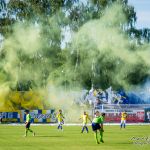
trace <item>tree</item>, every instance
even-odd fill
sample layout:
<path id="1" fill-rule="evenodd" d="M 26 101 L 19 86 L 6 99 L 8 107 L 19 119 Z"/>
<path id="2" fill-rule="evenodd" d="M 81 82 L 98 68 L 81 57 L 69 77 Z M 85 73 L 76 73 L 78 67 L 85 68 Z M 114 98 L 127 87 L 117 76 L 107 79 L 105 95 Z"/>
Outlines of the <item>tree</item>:
<path id="1" fill-rule="evenodd" d="M 11 0 L 7 3 L 3 0 L 2 0 L 0 6 L 1 6 L 0 15 L 0 32 L 4 40 L 4 46 L 0 52 L 1 61 L 0 59 L 1 76 L 7 76 L 3 81 L 4 82 L 8 81 L 12 90 L 30 90 L 30 88 L 46 87 L 48 80 L 58 80 L 60 84 L 68 83 L 67 85 L 74 83 L 77 79 L 85 88 L 90 87 L 93 82 L 96 86 L 100 81 L 104 88 L 112 84 L 120 87 L 119 83 L 113 83 L 111 76 L 106 77 L 107 71 L 115 68 L 118 58 L 116 58 L 111 61 L 102 59 L 105 55 L 100 55 L 97 60 L 91 59 L 91 63 L 87 61 L 91 56 L 83 51 L 89 48 L 83 46 L 78 48 L 82 50 L 82 54 L 78 54 L 78 51 L 72 53 L 72 46 L 69 45 L 66 50 L 62 50 L 61 45 L 63 40 L 62 29 L 66 27 L 70 28 L 71 32 L 78 32 L 80 28 L 89 21 L 93 20 L 100 19 L 104 16 L 105 10 L 109 9 L 114 3 L 119 3 L 121 6 L 127 22 L 121 22 L 119 25 L 122 31 L 128 34 L 129 38 L 137 39 L 140 45 L 143 41 L 149 42 L 150 35 L 149 33 L 149 29 L 142 29 L 140 30 L 136 29 L 134 25 L 136 21 L 136 13 L 133 7 L 128 5 L 128 0 L 89 0 L 85 2 L 81 2 L 80 0 L 56 0 L 58 1 L 50 0 Z M 23 39 L 24 43 L 20 40 L 18 30 L 24 35 L 27 34 Z M 65 82 L 61 75 L 61 71 L 65 72 Z M 95 46 L 90 48 L 93 49 L 97 52 L 97 47 Z M 11 69 L 6 69 L 6 64 L 11 67 Z M 95 70 L 95 74 L 92 73 L 91 68 Z M 98 60 L 102 60 L 100 65 L 98 64 Z M 35 43 L 40 43 L 36 48 Z M 10 44 L 15 45 L 12 49 Z M 32 38 L 33 32 L 36 36 Z M 14 59 L 10 59 L 13 54 Z M 76 66 L 80 66 L 79 71 Z M 86 65 L 81 66 L 82 62 Z M 100 71 L 103 67 L 104 72 Z M 85 71 L 83 68 L 89 68 Z M 11 40 L 11 44 L 9 42 L 5 42 Z M 23 48 L 25 44 L 27 48 Z M 28 36 L 31 37 L 28 41 Z M 35 39 L 34 42 L 30 39 Z M 89 41 L 86 41 L 88 46 Z M 96 56 L 93 53 L 93 58 Z M 31 44 L 33 46 L 27 46 Z M 96 65 L 96 68 L 92 67 Z M 12 68 L 14 71 L 10 71 Z M 15 77 L 14 76 L 15 71 Z"/>
<path id="2" fill-rule="evenodd" d="M 5 61 L 7 60 L 11 65 L 11 69 L 7 70 L 5 69 L 5 64 L 2 65 L 2 70 L 4 69 L 6 76 L 12 76 L 15 74 L 10 72 L 10 70 L 15 70 L 16 77 L 8 80 L 10 82 L 15 80 L 16 84 L 15 87 L 13 83 L 10 87 L 15 90 L 28 90 L 34 87 L 41 87 L 46 86 L 49 75 L 52 72 L 60 66 L 59 61 L 59 56 L 61 52 L 61 39 L 62 41 L 61 33 L 61 29 L 64 25 L 64 21 L 62 20 L 65 16 L 64 12 L 61 9 L 61 7 L 72 5 L 74 1 L 66 0 L 60 0 L 56 2 L 52 0 L 24 0 L 26 1 L 18 0 L 11 0 L 7 4 L 3 1 L 5 12 L 0 12 L 3 14 L 0 20 L 1 31 L 0 32 L 6 41 L 6 43 L 9 39 L 9 43 L 7 47 L 4 41 L 4 46 L 1 52 L 2 60 Z M 28 40 L 26 35 L 25 30 L 32 36 L 32 28 L 40 28 L 40 39 L 41 45 L 35 49 L 33 53 L 27 52 L 28 51 L 32 51 L 32 48 L 29 47 L 24 43 L 29 49 L 29 50 L 23 48 L 23 43 L 22 45 L 23 40 Z M 17 63 L 12 63 L 16 60 L 10 61 L 9 62 L 10 52 L 12 51 L 13 59 L 17 59 Z M 19 36 L 20 36 L 18 32 L 22 32 L 24 37 L 21 42 Z M 36 44 L 37 41 L 34 41 L 34 43 L 30 43 L 30 41 L 28 41 L 28 44 Z M 16 46 L 12 49 L 14 50 L 9 50 L 12 45 Z M 20 46 L 17 46 L 18 41 L 20 44 Z M 32 77 L 28 74 L 32 73 Z M 25 78 L 21 77 L 25 74 Z M 37 37 L 32 37 L 35 38 Z"/>
<path id="3" fill-rule="evenodd" d="M 136 52 L 133 54 L 129 52 L 135 50 L 133 51 L 138 51 L 138 48 L 143 49 L 139 44 L 144 43 L 149 41 L 149 34 L 148 30 L 139 30 L 135 28 L 136 14 L 133 7 L 128 5 L 127 1 L 121 0 L 108 1 L 104 0 L 95 0 L 88 4 L 88 8 L 84 8 L 84 4 L 78 5 L 81 7 L 75 7 L 70 19 L 77 23 L 72 25 L 75 26 L 75 30 L 78 31 L 80 29 L 78 34 L 76 38 L 72 41 L 71 52 L 70 59 L 70 63 L 72 66 L 72 71 L 76 74 L 72 77 L 72 81 L 76 81 L 86 88 L 90 88 L 92 84 L 96 87 L 100 87 L 104 89 L 109 88 L 107 87 L 112 86 L 116 89 L 128 88 L 139 84 L 143 83 L 149 75 L 148 70 L 149 66 L 141 56 L 137 56 Z M 105 22 L 104 27 L 97 21 L 90 22 L 86 24 L 85 23 L 93 19 L 101 20 L 105 14 L 105 10 L 109 10 L 114 3 L 119 4 L 119 8 L 121 5 L 121 9 L 123 16 L 120 16 L 120 7 L 118 13 L 111 15 L 111 12 L 115 11 L 116 7 L 109 12 L 110 17 L 108 16 L 103 19 L 102 22 Z M 105 36 L 106 33 L 106 41 L 104 38 L 105 48 L 99 46 L 101 41 L 98 39 L 104 39 L 100 36 Z M 89 17 L 85 19 L 83 12 L 81 15 L 81 10 L 85 10 L 85 15 Z M 130 58 L 126 58 L 131 56 L 135 57 L 136 59 L 130 62 Z M 121 52 L 125 51 L 125 59 L 121 56 Z M 132 40 L 138 41 L 138 44 L 134 42 L 132 46 Z M 107 36 L 112 38 L 109 43 Z M 111 32 L 116 33 L 112 37 Z M 100 28 L 105 29 L 101 32 Z M 125 19 L 121 18 L 125 17 Z M 130 39 L 128 42 L 128 38 Z M 121 41 L 123 43 L 119 43 Z M 119 45 L 123 44 L 123 46 Z M 105 32 L 105 34 L 102 33 Z M 124 35 L 124 37 L 121 36 Z"/>

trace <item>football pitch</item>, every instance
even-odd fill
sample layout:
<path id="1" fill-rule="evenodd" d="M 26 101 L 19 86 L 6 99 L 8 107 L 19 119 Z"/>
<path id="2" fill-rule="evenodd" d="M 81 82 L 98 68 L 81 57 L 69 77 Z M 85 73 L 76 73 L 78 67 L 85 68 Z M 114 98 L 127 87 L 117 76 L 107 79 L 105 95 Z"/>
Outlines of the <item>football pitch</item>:
<path id="1" fill-rule="evenodd" d="M 150 150 L 150 125 L 138 126 L 129 126 L 128 125 L 126 129 L 119 130 L 119 126 L 105 126 L 104 139 L 105 143 L 96 144 L 93 133 L 90 126 L 89 127 L 90 131 L 88 134 L 86 133 L 81 134 L 80 132 L 82 127 L 78 126 L 64 126 L 64 131 L 57 131 L 56 126 L 46 126 L 42 125 L 38 126 L 31 126 L 31 130 L 32 129 L 36 132 L 36 136 L 34 137 L 33 138 L 32 134 L 28 133 L 28 137 L 23 137 L 24 133 L 24 126 L 16 126 L 0 125 L 0 150 Z"/>

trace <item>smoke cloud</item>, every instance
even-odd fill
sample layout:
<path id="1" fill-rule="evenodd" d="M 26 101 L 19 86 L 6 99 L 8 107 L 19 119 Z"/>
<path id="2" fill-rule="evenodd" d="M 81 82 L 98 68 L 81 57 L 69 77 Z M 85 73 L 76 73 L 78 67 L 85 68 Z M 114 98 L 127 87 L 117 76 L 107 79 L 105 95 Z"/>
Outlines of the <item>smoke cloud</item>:
<path id="1" fill-rule="evenodd" d="M 132 90 L 131 89 L 145 81 L 145 79 L 149 76 L 150 63 L 149 65 L 150 45 L 148 44 L 139 46 L 136 44 L 136 40 L 130 39 L 124 31 L 127 27 L 127 23 L 125 26 L 126 19 L 124 13 L 123 15 L 122 6 L 118 4 L 116 4 L 111 7 L 105 10 L 104 15 L 101 19 L 93 20 L 88 22 L 80 28 L 79 32 L 75 35 L 72 41 L 72 57 L 76 56 L 76 67 L 77 73 L 82 72 L 86 74 L 85 77 L 90 74 L 91 78 L 93 79 L 93 83 L 96 84 L 96 79 L 99 79 L 101 88 L 106 88 L 110 86 L 114 86 L 117 90 L 118 87 L 128 90 Z M 117 84 L 117 89 L 116 87 Z"/>
<path id="2" fill-rule="evenodd" d="M 0 62 L 1 73 L 0 74 L 0 81 L 1 85 L 0 89 L 0 93 L 7 93 L 5 94 L 0 94 L 0 108 L 3 107 L 7 100 L 6 96 L 9 92 L 11 87 L 15 86 L 20 81 L 28 82 L 28 81 L 32 82 L 32 86 L 36 85 L 35 90 L 40 91 L 42 98 L 40 104 L 41 106 L 44 98 L 50 103 L 50 107 L 64 110 L 67 116 L 70 116 L 68 120 L 73 120 L 83 112 L 87 107 L 79 108 L 73 101 L 79 97 L 82 85 L 81 76 L 93 78 L 92 82 L 95 84 L 100 77 L 100 84 L 102 88 L 111 86 L 115 86 L 129 90 L 130 90 L 145 80 L 149 76 L 150 60 L 149 62 L 150 54 L 150 45 L 148 44 L 137 46 L 136 40 L 130 39 L 123 30 L 126 30 L 125 21 L 126 23 L 126 18 L 123 13 L 122 8 L 118 3 L 105 10 L 102 19 L 92 20 L 83 25 L 78 32 L 74 33 L 70 45 L 72 45 L 65 48 L 69 51 L 68 59 L 67 57 L 65 64 L 60 67 L 55 66 L 55 57 L 50 54 L 58 51 L 62 51 L 59 46 L 53 48 L 53 43 L 50 39 L 56 38 L 61 39 L 61 29 L 58 20 L 57 15 L 49 19 L 47 25 L 40 24 L 34 24 L 30 22 L 18 23 L 14 25 L 12 34 L 5 39 L 2 48 L 0 49 L 0 53 L 4 55 L 4 57 Z M 62 82 L 65 81 L 66 87 L 68 83 L 66 81 L 70 82 L 71 86 L 69 90 L 62 87 Z M 51 47 L 51 53 L 47 52 L 47 47 Z M 48 38 L 45 34 L 48 31 L 50 33 Z M 74 57 L 76 58 L 72 66 L 72 63 Z M 106 80 L 108 84 L 104 84 Z M 3 74 L 6 73 L 7 77 Z M 77 88 L 77 92 L 74 92 Z M 44 107 L 39 106 L 40 108 Z M 31 100 L 32 102 L 32 95 Z"/>

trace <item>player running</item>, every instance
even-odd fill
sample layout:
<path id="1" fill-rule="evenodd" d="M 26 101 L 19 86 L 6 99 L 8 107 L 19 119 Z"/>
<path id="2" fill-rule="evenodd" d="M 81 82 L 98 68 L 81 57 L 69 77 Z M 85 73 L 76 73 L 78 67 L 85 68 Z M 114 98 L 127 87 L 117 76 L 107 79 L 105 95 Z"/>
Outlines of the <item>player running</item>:
<path id="1" fill-rule="evenodd" d="M 64 124 L 64 120 L 62 119 L 65 119 L 64 115 L 62 114 L 62 110 L 60 109 L 56 117 L 58 121 L 58 125 L 57 129 L 59 130 L 60 128 L 63 132 L 63 128 L 62 125 Z"/>
<path id="2" fill-rule="evenodd" d="M 90 119 L 88 114 L 84 111 L 83 116 L 82 114 L 80 118 L 79 119 L 79 120 L 82 119 L 83 121 L 83 125 L 81 133 L 85 132 L 84 131 L 85 128 L 87 133 L 89 132 L 87 125 L 88 120 L 90 120 L 92 123 L 91 119 Z"/>
<path id="3" fill-rule="evenodd" d="M 95 117 L 92 122 L 92 128 L 94 132 L 94 134 L 96 141 L 97 144 L 100 144 L 100 140 L 101 141 L 104 139 L 101 140 L 101 136 L 104 136 L 100 133 L 104 132 L 103 125 L 103 121 L 101 116 L 100 115 L 99 111 L 96 111 L 95 113 Z M 98 131 L 100 135 L 100 136 L 99 140 L 98 138 Z"/>
<path id="4" fill-rule="evenodd" d="M 26 127 L 25 132 L 25 137 L 26 137 L 29 130 L 32 134 L 33 132 L 33 136 L 35 136 L 35 132 L 34 132 L 30 129 L 31 119 L 31 115 L 30 115 L 28 110 L 25 110 L 26 116 L 25 129 Z"/>
<path id="5" fill-rule="evenodd" d="M 122 129 L 123 125 L 125 129 L 126 125 L 127 113 L 125 111 L 121 113 L 121 120 L 120 129 Z"/>

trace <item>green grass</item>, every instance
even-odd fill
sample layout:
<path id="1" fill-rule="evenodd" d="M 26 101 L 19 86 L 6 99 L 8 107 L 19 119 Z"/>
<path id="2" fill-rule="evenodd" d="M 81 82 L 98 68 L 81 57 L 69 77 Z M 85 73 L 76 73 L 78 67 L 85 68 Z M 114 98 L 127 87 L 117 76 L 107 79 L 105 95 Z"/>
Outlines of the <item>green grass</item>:
<path id="1" fill-rule="evenodd" d="M 130 139 L 134 136 L 135 137 L 149 137 L 149 141 L 150 139 L 150 126 L 127 126 L 127 129 L 120 130 L 118 126 L 105 126 L 104 139 L 105 143 L 97 145 L 95 142 L 94 136 L 92 130 L 91 132 L 91 127 L 89 127 L 90 131 L 90 133 L 86 134 L 87 133 L 82 134 L 80 133 L 81 127 L 77 126 L 64 126 L 64 132 L 59 132 L 56 130 L 56 126 L 31 126 L 32 129 L 36 132 L 36 136 L 34 137 L 33 138 L 32 134 L 28 134 L 28 137 L 23 137 L 24 133 L 24 126 L 14 126 L 0 125 L 0 150 L 150 150 L 150 142 L 149 144 L 141 145 L 133 144 L 132 140 Z"/>

